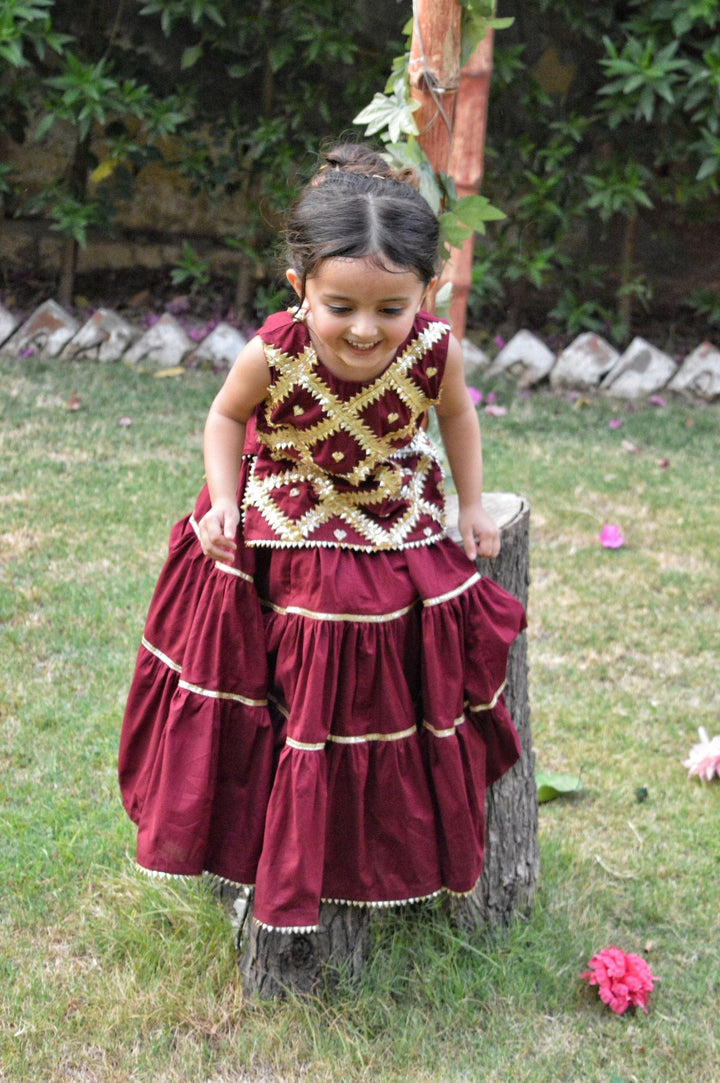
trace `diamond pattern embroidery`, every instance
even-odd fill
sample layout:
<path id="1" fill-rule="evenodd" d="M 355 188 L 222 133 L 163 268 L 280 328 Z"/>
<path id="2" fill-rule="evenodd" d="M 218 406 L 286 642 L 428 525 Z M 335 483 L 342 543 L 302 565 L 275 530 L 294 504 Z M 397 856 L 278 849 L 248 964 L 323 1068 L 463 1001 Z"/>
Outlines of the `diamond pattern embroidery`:
<path id="1" fill-rule="evenodd" d="M 420 418 L 438 399 L 435 365 L 423 371 L 422 359 L 447 333 L 447 324 L 431 321 L 408 345 L 380 376 L 362 386 L 335 380 L 333 389 L 311 343 L 296 357 L 266 343 L 265 352 L 273 377 L 262 416 L 258 421 L 258 440 L 263 447 L 248 484 L 244 505 L 246 516 L 258 512 L 273 535 L 270 544 L 343 544 L 357 547 L 402 548 L 404 544 L 424 544 L 443 533 L 443 510 L 438 488 L 441 472 L 432 444 L 418 427 Z M 302 490 L 304 498 L 299 504 L 287 498 Z M 418 528 L 420 541 L 411 537 Z"/>

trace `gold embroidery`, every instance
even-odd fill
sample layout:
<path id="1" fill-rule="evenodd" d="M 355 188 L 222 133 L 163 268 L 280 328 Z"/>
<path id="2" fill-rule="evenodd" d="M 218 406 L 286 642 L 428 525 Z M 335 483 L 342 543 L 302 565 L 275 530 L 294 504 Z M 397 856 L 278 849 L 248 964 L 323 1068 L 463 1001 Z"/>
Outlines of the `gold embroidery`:
<path id="1" fill-rule="evenodd" d="M 436 400 L 413 380 L 418 361 L 448 333 L 446 324 L 434 321 L 418 334 L 382 374 L 345 400 L 338 397 L 327 383 L 311 342 L 296 357 L 265 343 L 265 356 L 274 373 L 264 410 L 265 425 L 258 426 L 258 441 L 266 447 L 272 460 L 286 468 L 276 472 L 256 470 L 251 475 L 245 494 L 244 511 L 256 509 L 271 529 L 275 544 L 290 545 L 312 544 L 325 524 L 338 519 L 348 528 L 332 526 L 337 542 L 345 542 L 350 528 L 360 537 L 347 540 L 353 547 L 402 548 L 423 518 L 427 542 L 444 534 L 444 511 L 435 492 L 441 472 L 434 447 L 417 425 L 419 419 Z M 400 401 L 407 411 L 407 422 L 383 437 L 365 421 L 365 412 L 386 396 Z M 317 421 L 300 429 L 279 419 L 279 412 L 286 401 L 299 395 L 317 404 Z M 325 471 L 316 461 L 319 451 L 341 433 L 346 443 L 345 450 L 330 450 L 331 458 L 339 465 L 338 473 Z M 284 496 L 279 491 L 291 485 L 290 496 L 299 496 L 304 486 L 312 498 L 299 515 L 296 507 L 285 510 Z M 372 514 L 374 508 L 392 499 L 391 513 L 377 517 Z M 297 416 L 311 408 L 294 403 L 291 411 Z M 400 420 L 401 416 L 396 409 L 387 415 L 390 423 Z M 438 525 L 436 532 L 425 525 L 429 519 Z"/>

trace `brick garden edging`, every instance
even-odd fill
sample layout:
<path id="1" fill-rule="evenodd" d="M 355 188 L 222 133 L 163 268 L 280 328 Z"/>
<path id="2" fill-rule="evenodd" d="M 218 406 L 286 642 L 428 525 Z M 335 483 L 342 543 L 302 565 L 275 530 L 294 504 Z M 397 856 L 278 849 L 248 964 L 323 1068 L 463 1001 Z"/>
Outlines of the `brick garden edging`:
<path id="1" fill-rule="evenodd" d="M 557 355 L 540 339 L 528 330 L 520 330 L 491 358 L 466 338 L 462 344 L 467 375 L 482 371 L 490 377 L 504 374 L 516 380 L 519 387 L 528 388 L 548 380 L 552 388 L 579 391 L 599 390 L 612 396 L 635 401 L 666 391 L 709 402 L 720 398 L 720 350 L 708 341 L 702 342 L 679 363 L 646 340 L 636 336 L 622 354 L 598 334 L 583 332 Z M 196 342 L 169 311 L 144 330 L 110 309 L 99 308 L 82 324 L 53 300 L 46 301 L 22 322 L 0 304 L 0 353 L 17 358 L 41 355 L 50 358 L 135 364 L 144 359 L 166 367 L 208 365 L 222 370 L 229 367 L 248 338 L 230 324 L 221 322 Z"/>

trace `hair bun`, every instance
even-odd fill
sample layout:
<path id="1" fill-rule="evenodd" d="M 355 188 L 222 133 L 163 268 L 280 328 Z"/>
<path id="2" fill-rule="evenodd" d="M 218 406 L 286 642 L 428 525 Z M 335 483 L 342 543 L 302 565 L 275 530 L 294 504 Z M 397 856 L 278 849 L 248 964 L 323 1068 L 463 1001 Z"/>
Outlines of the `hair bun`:
<path id="1" fill-rule="evenodd" d="M 418 187 L 418 177 L 412 168 L 393 169 L 382 155 L 366 144 L 346 142 L 331 147 L 324 155 L 324 161 L 318 171 L 317 178 L 322 180 L 321 175 L 330 171 L 340 171 L 375 178 L 381 180 L 394 180 L 412 184 L 414 187 Z"/>

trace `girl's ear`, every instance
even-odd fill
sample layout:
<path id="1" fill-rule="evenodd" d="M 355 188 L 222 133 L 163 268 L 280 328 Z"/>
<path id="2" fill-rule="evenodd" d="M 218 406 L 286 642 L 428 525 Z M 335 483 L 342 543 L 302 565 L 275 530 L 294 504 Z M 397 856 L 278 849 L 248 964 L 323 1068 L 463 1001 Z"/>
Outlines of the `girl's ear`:
<path id="1" fill-rule="evenodd" d="M 298 297 L 302 297 L 302 279 L 293 268 L 289 268 L 286 272 L 286 278 L 298 296 Z"/>

